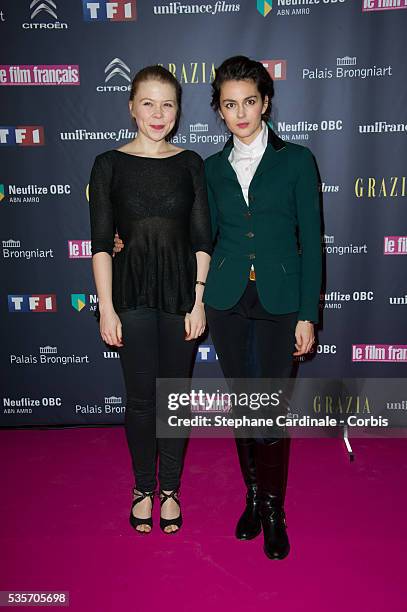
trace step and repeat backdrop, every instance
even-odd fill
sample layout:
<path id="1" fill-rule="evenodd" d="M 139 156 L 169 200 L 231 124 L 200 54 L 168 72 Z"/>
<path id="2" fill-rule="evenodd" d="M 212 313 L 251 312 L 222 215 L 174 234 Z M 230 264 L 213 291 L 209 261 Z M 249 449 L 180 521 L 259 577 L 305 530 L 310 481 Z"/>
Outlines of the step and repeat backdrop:
<path id="1" fill-rule="evenodd" d="M 162 63 L 183 83 L 184 101 L 181 127 L 173 142 L 207 156 L 222 148 L 229 135 L 210 107 L 210 86 L 215 67 L 232 54 L 245 54 L 262 62 L 276 81 L 272 123 L 281 138 L 311 148 L 319 166 L 324 225 L 322 243 L 324 255 L 325 280 L 321 295 L 321 321 L 315 353 L 299 363 L 299 377 L 404 377 L 407 370 L 407 211 L 407 108 L 405 54 L 407 23 L 407 0 L 280 0 L 202 1 L 132 0 L 128 1 L 42 0 L 0 1 L 0 32 L 3 43 L 0 69 L 1 105 L 0 145 L 1 285 L 2 357 L 1 426 L 123 423 L 125 396 L 118 354 L 101 341 L 94 313 L 97 301 L 92 275 L 87 183 L 95 155 L 118 147 L 135 137 L 127 106 L 132 75 L 143 66 Z M 221 376 L 211 339 L 208 335 L 199 346 L 195 368 L 196 377 Z"/>

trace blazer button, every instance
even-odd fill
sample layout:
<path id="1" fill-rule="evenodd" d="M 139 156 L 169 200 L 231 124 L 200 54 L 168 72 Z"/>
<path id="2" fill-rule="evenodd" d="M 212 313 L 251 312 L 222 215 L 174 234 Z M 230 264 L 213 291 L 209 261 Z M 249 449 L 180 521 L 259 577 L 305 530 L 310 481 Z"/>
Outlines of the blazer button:
<path id="1" fill-rule="evenodd" d="M 248 218 L 251 216 L 251 213 L 252 212 L 248 211 L 244 213 L 244 215 L 247 219 Z"/>
<path id="2" fill-rule="evenodd" d="M 248 256 L 250 260 L 254 260 L 256 256 L 254 253 L 249 254 Z"/>
<path id="3" fill-rule="evenodd" d="M 254 237 L 254 233 L 253 232 L 249 232 L 245 234 L 248 238 L 252 238 Z"/>

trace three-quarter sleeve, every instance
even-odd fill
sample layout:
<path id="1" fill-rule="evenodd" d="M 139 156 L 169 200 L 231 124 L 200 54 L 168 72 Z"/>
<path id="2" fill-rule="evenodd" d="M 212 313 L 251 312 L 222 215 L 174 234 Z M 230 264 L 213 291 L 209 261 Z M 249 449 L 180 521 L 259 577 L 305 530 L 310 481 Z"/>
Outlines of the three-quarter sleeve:
<path id="1" fill-rule="evenodd" d="M 190 233 L 191 245 L 194 252 L 203 251 L 212 256 L 213 246 L 211 232 L 211 224 L 207 193 L 206 180 L 203 161 L 201 157 L 196 154 L 197 163 L 192 166 L 192 175 L 194 191 L 194 200 L 191 212 L 190 223 Z"/>
<path id="2" fill-rule="evenodd" d="M 115 225 L 113 207 L 110 194 L 112 174 L 112 164 L 110 159 L 103 154 L 96 156 L 91 172 L 89 184 L 89 196 L 92 256 L 99 252 L 106 252 L 110 255 L 112 255 L 114 243 Z"/>

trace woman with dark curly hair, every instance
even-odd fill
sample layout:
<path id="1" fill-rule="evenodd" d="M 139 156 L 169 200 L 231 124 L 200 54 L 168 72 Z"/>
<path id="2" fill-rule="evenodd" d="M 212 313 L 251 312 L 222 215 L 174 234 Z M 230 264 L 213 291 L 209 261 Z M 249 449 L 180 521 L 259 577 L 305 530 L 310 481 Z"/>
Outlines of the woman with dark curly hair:
<path id="1" fill-rule="evenodd" d="M 213 237 L 215 245 L 203 298 L 210 332 L 224 376 L 230 380 L 253 378 L 252 362 L 257 364 L 256 376 L 260 378 L 285 378 L 291 375 L 294 355 L 302 355 L 310 351 L 314 342 L 314 322 L 318 322 L 318 314 L 321 272 L 320 208 L 317 172 L 311 152 L 307 148 L 283 141 L 268 127 L 274 90 L 272 79 L 263 65 L 244 56 L 236 56 L 225 60 L 216 71 L 216 76 L 212 86 L 212 107 L 221 117 L 232 135 L 223 150 L 208 158 L 205 163 Z M 236 538 L 243 540 L 255 538 L 263 528 L 265 554 L 271 559 L 283 559 L 289 552 L 284 509 L 290 440 L 286 438 L 236 438 L 237 451 L 243 478 L 247 488 L 246 507 L 236 526 Z"/>

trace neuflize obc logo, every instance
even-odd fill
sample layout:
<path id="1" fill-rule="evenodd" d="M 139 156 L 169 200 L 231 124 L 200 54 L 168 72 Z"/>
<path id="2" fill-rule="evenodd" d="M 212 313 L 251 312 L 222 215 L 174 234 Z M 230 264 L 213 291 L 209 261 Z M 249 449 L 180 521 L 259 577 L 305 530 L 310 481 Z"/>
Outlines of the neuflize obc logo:
<path id="1" fill-rule="evenodd" d="M 259 13 L 265 17 L 271 12 L 272 8 L 272 0 L 257 0 L 257 9 Z"/>
<path id="2" fill-rule="evenodd" d="M 86 306 L 86 298 L 85 294 L 71 294 L 71 304 L 73 308 L 79 312 Z"/>
<path id="3" fill-rule="evenodd" d="M 101 0 L 97 2 L 93 2 L 88 0 L 82 0 L 83 10 L 83 17 L 86 22 L 95 22 L 99 21 L 106 22 L 112 22 L 135 21 L 137 17 L 136 0 L 118 0 L 114 1 Z"/>

